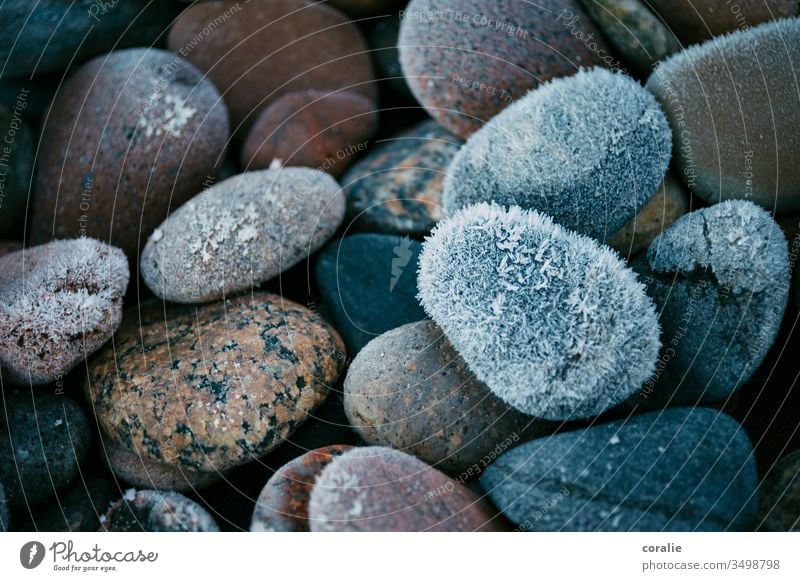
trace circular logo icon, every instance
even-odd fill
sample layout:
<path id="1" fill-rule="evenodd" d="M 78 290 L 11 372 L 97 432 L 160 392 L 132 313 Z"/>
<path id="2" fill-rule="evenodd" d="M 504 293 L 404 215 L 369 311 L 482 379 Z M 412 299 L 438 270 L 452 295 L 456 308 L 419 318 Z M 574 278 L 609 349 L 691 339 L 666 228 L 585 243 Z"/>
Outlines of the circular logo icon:
<path id="1" fill-rule="evenodd" d="M 43 544 L 37 541 L 32 541 L 24 544 L 20 551 L 20 561 L 23 567 L 27 569 L 33 569 L 39 566 L 45 557 L 45 548 Z"/>

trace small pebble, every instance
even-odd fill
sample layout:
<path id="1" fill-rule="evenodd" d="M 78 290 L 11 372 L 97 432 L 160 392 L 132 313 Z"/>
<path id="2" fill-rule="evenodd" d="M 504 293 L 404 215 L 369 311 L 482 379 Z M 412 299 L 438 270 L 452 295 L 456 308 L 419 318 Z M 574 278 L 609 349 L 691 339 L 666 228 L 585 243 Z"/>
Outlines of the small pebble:
<path id="1" fill-rule="evenodd" d="M 773 466 L 761 484 L 761 498 L 758 530 L 776 532 L 800 531 L 800 450 L 796 450 L 783 458 Z"/>
<path id="2" fill-rule="evenodd" d="M 417 125 L 377 144 L 344 175 L 342 182 L 347 200 L 347 211 L 348 223 L 355 229 L 396 235 L 425 236 L 442 216 L 442 194 L 444 180 L 448 167 L 460 148 L 462 142 L 431 119 Z"/>
<path id="3" fill-rule="evenodd" d="M 678 408 L 633 417 L 576 431 L 563 433 L 525 443 L 504 454 L 484 472 L 480 482 L 495 505 L 522 531 L 709 531 L 744 530 L 751 526 L 756 513 L 756 469 L 750 443 L 742 428 L 730 416 L 705 408 Z"/>
<path id="4" fill-rule="evenodd" d="M 0 104 L 0 143 L 2 143 L 2 161 L 0 167 L 0 230 L 3 238 L 22 239 L 27 218 L 26 212 L 35 158 L 36 139 L 26 118 L 28 105 L 26 98 L 18 98 L 9 108 Z"/>
<path id="5" fill-rule="evenodd" d="M 587 67 L 604 64 L 600 55 L 609 51 L 599 31 L 575 0 L 538 0 L 534 2 L 499 2 L 495 0 L 411 0 L 403 13 L 398 45 L 402 67 L 409 85 L 416 98 L 441 125 L 464 140 L 516 99 L 550 79 L 574 74 L 580 66 Z M 578 34 L 592 37 L 593 52 L 586 41 L 578 40 Z"/>
<path id="6" fill-rule="evenodd" d="M 351 364 L 344 383 L 344 406 L 350 423 L 366 442 L 372 445 L 389 446 L 411 454 L 438 469 L 458 477 L 462 481 L 475 476 L 506 449 L 534 436 L 543 435 L 555 427 L 519 412 L 501 400 L 471 374 L 464 362 L 434 322 L 428 320 L 408 324 L 387 332 L 368 343 Z"/>
<path id="7" fill-rule="evenodd" d="M 377 98 L 372 66 L 366 43 L 357 26 L 338 10 L 318 3 L 309 3 L 302 0 L 274 0 L 251 3 L 227 0 L 212 2 L 195 2 L 176 19 L 169 33 L 168 46 L 174 52 L 182 55 L 205 73 L 224 96 L 235 130 L 247 129 L 260 111 L 285 94 L 309 89 L 334 91 L 340 89 L 353 90 L 373 101 Z"/>
<path id="8" fill-rule="evenodd" d="M 280 468 L 268 481 L 259 495 L 253 515 L 250 530 L 254 532 L 309 532 L 308 507 L 310 496 L 317 478 L 329 463 L 352 447 L 345 445 L 334 445 L 310 451 Z"/>
<path id="9" fill-rule="evenodd" d="M 420 244 L 406 237 L 372 234 L 358 234 L 333 241 L 322 251 L 316 265 L 317 284 L 326 309 L 335 327 L 344 340 L 349 354 L 353 356 L 373 338 L 389 330 L 404 324 L 425 319 L 425 314 L 417 299 L 416 275 Z"/>
<path id="10" fill-rule="evenodd" d="M 38 151 L 30 236 L 34 244 L 54 239 L 90 236 L 122 248 L 133 264 L 144 241 L 169 212 L 197 193 L 221 165 L 229 133 L 227 114 L 217 89 L 190 63 L 167 51 L 138 48 L 118 51 L 93 59 L 76 70 L 60 88 L 50 108 L 42 132 L 47 138 L 42 140 Z"/>
<path id="11" fill-rule="evenodd" d="M 269 168 L 274 160 L 278 160 L 285 166 L 301 166 L 314 168 L 339 177 L 362 151 L 366 151 L 367 145 L 377 129 L 378 117 L 375 104 L 366 97 L 351 91 L 344 91 L 332 93 L 312 90 L 285 94 L 260 113 L 249 132 L 241 153 L 241 166 L 247 170 Z"/>
<path id="12" fill-rule="evenodd" d="M 276 295 L 258 292 L 197 307 L 167 305 L 154 299 L 128 311 L 113 341 L 90 362 L 86 390 L 100 427 L 109 438 L 147 460 L 170 464 L 182 470 L 220 472 L 257 459 L 283 443 L 322 402 L 341 371 L 345 357 L 340 338 L 314 312 Z"/>
<path id="13" fill-rule="evenodd" d="M 322 471 L 312 490 L 309 510 L 311 530 L 315 532 L 328 531 L 369 532 L 443 532 L 498 531 L 505 530 L 505 522 L 488 503 L 466 487 L 412 456 L 396 450 L 380 447 L 366 447 L 349 450 L 334 460 Z"/>
<path id="14" fill-rule="evenodd" d="M 128 263 L 122 251 L 92 239 L 61 240 L 11 253 L 0 258 L 0 364 L 7 379 L 17 383 L 38 385 L 57 380 L 109 340 L 122 319 L 122 301 L 129 279 Z"/>
<path id="15" fill-rule="evenodd" d="M 3 419 L 7 424 L 0 433 L 0 479 L 4 485 L 10 510 L 22 512 L 50 498 L 58 491 L 70 485 L 80 474 L 80 466 L 87 454 L 92 440 L 90 423 L 80 406 L 66 396 L 35 392 L 18 392 L 5 389 L 0 409 Z"/>
<path id="16" fill-rule="evenodd" d="M 101 520 L 101 531 L 112 532 L 218 532 L 219 528 L 213 518 L 204 508 L 179 493 L 153 490 L 139 490 L 131 489 L 125 492 L 124 497 L 111 506 Z"/>
<path id="17" fill-rule="evenodd" d="M 325 243 L 336 231 L 344 216 L 345 208 L 344 196 L 335 180 L 323 172 L 306 168 L 286 168 L 246 172 L 223 181 L 205 190 L 175 211 L 151 235 L 141 255 L 141 273 L 145 283 L 158 296 L 172 302 L 187 303 L 205 302 L 248 289 L 275 277 L 306 258 Z"/>
<path id="18" fill-rule="evenodd" d="M 427 313 L 441 328 L 478 380 L 484 382 L 495 395 L 527 414 L 554 421 L 578 420 L 598 415 L 632 395 L 654 372 L 660 346 L 657 313 L 643 286 L 614 251 L 592 239 L 561 228 L 543 214 L 514 207 L 507 210 L 495 205 L 481 204 L 467 208 L 440 222 L 423 246 L 419 271 L 420 299 Z"/>
<path id="19" fill-rule="evenodd" d="M 450 214 L 465 206 L 482 202 L 494 202 L 506 206 L 514 205 L 543 212 L 565 227 L 603 241 L 612 236 L 640 211 L 657 190 L 664 177 L 670 159 L 671 133 L 663 112 L 653 96 L 630 77 L 598 68 L 555 80 L 532 92 L 499 115 L 466 142 L 448 170 L 443 198 L 445 211 Z"/>
<path id="20" fill-rule="evenodd" d="M 794 212 L 800 209 L 800 143 L 796 129 L 800 124 L 800 96 L 794 76 L 787 73 L 786 62 L 800 62 L 800 18 L 791 18 L 732 33 L 680 52 L 662 63 L 650 76 L 646 86 L 656 97 L 665 111 L 673 129 L 676 173 L 696 195 L 711 203 L 729 199 L 743 199 L 760 204 L 769 211 Z M 724 6 L 720 11 L 729 12 Z"/>
<path id="21" fill-rule="evenodd" d="M 748 380 L 763 360 L 776 338 L 788 300 L 790 283 L 787 244 L 782 232 L 770 215 L 752 202 L 729 201 L 695 211 L 680 218 L 651 244 L 646 255 L 642 255 L 630 264 L 637 271 L 659 309 L 662 328 L 662 349 L 655 373 L 630 402 L 650 408 L 672 405 L 696 405 L 702 403 L 723 402 Z"/>

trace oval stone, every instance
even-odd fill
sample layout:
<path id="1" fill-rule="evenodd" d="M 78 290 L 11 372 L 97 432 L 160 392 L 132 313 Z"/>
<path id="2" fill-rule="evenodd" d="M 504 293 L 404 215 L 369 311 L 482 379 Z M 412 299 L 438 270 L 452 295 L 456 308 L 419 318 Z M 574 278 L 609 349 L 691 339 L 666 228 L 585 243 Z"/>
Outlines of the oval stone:
<path id="1" fill-rule="evenodd" d="M 353 447 L 348 445 L 333 445 L 310 451 L 284 465 L 269 479 L 258 497 L 252 519 L 250 530 L 254 532 L 309 532 L 308 502 L 316 480 L 326 466 L 335 458 Z"/>
<path id="2" fill-rule="evenodd" d="M 44 384 L 58 379 L 102 346 L 110 338 L 122 319 L 122 300 L 128 284 L 129 273 L 127 260 L 121 250 L 91 239 L 62 240 L 13 252 L 0 258 L 0 365 L 8 380 L 22 384 Z"/>
<path id="3" fill-rule="evenodd" d="M 176 492 L 131 489 L 126 491 L 122 499 L 113 504 L 101 519 L 101 531 L 108 532 L 218 532 L 219 528 L 211 515 L 200 505 Z"/>
<path id="4" fill-rule="evenodd" d="M 396 448 L 404 451 L 447 473 L 458 476 L 460 481 L 476 476 L 504 450 L 524 439 L 544 434 L 555 426 L 521 413 L 501 400 L 474 376 L 439 328 L 431 321 L 419 321 L 387 332 L 369 342 L 359 353 L 350 366 L 344 384 L 344 399 L 345 411 L 352 427 L 369 444 Z"/>
<path id="5" fill-rule="evenodd" d="M 521 445 L 504 454 L 483 473 L 481 484 L 497 507 L 523 531 L 707 531 L 744 530 L 750 527 L 755 516 L 757 475 L 750 442 L 740 425 L 727 415 L 706 408 L 674 408 L 535 440 Z"/>
<path id="6" fill-rule="evenodd" d="M 603 64 L 602 55 L 608 54 L 608 48 L 600 33 L 575 0 L 538 0 L 534 2 L 499 2 L 495 0 L 412 0 L 403 12 L 398 44 L 402 67 L 411 90 L 430 115 L 448 130 L 465 139 L 516 99 L 550 79 L 576 73 L 579 66 L 587 67 Z"/>
<path id="7" fill-rule="evenodd" d="M 412 456 L 394 449 L 379 447 L 366 447 L 351 449 L 332 461 L 322 472 L 312 489 L 309 507 L 311 531 L 388 532 L 457 531 L 461 532 L 506 530 L 506 523 L 487 502 L 466 487 Z"/>
<path id="8" fill-rule="evenodd" d="M 441 200 L 444 180 L 448 167 L 461 147 L 461 141 L 431 119 L 377 144 L 343 176 L 342 183 L 347 200 L 347 215 L 349 225 L 358 230 L 419 237 L 428 234 L 443 213 Z"/>
<path id="9" fill-rule="evenodd" d="M 297 429 L 326 397 L 329 386 L 334 384 L 343 366 L 344 350 L 338 335 L 313 312 L 279 296 L 258 292 L 228 300 L 195 307 L 170 306 L 154 300 L 128 311 L 112 345 L 100 352 L 90 364 L 86 389 L 102 430 L 114 441 L 144 458 L 189 470 L 217 473 L 254 460 L 276 448 Z"/>
<path id="10" fill-rule="evenodd" d="M 674 149 L 678 174 L 692 192 L 711 203 L 731 199 L 742 199 L 758 203 L 769 211 L 788 212 L 800 210 L 800 143 L 796 129 L 800 124 L 800 95 L 793 75 L 786 74 L 786 62 L 800 62 L 800 17 L 777 21 L 715 39 L 680 52 L 662 63 L 648 79 L 647 86 L 664 108 L 674 133 Z"/>
<path id="11" fill-rule="evenodd" d="M 176 55 L 158 49 L 127 49 L 93 59 L 78 69 L 61 87 L 51 106 L 42 133 L 48 137 L 42 140 L 37 157 L 37 174 L 31 225 L 31 241 L 38 243 L 57 238 L 93 237 L 122 248 L 131 260 L 138 255 L 140 245 L 169 212 L 197 193 L 222 162 L 229 132 L 227 113 L 214 86 L 192 65 Z"/>
<path id="12" fill-rule="evenodd" d="M 274 277 L 303 260 L 320 247 L 334 234 L 344 216 L 345 206 L 344 196 L 335 180 L 323 172 L 306 168 L 286 168 L 248 172 L 229 178 L 203 191 L 177 210 L 152 233 L 141 255 L 141 273 L 146 284 L 156 295 L 172 302 L 187 303 L 203 302 L 251 288 Z"/>

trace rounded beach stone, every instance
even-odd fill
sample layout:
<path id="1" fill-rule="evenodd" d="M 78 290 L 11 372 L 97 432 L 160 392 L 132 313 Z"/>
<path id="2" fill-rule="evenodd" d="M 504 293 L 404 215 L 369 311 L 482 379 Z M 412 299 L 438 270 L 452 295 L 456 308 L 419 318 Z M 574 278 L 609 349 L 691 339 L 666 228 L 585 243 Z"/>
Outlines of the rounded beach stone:
<path id="1" fill-rule="evenodd" d="M 197 307 L 166 305 L 155 299 L 129 311 L 111 345 L 99 353 L 90 363 L 86 389 L 102 431 L 117 443 L 148 460 L 170 464 L 185 470 L 220 472 L 253 460 L 277 447 L 298 428 L 327 395 L 328 387 L 334 384 L 343 366 L 344 352 L 339 336 L 314 313 L 279 296 L 258 292 Z"/>
<path id="2" fill-rule="evenodd" d="M 579 0 L 582 6 L 600 28 L 609 42 L 624 59 L 622 63 L 609 55 L 610 62 L 606 61 L 609 66 L 623 70 L 630 64 L 636 72 L 648 74 L 655 63 L 680 50 L 682 45 L 675 36 L 678 31 L 671 31 L 650 9 L 642 0 Z"/>
<path id="3" fill-rule="evenodd" d="M 0 434 L 0 476 L 12 510 L 23 509 L 47 500 L 78 477 L 80 464 L 86 456 L 91 442 L 91 429 L 88 419 L 78 404 L 65 396 L 58 396 L 36 392 L 35 396 L 30 393 L 11 391 L 6 389 L 0 409 L 3 413 L 2 417 L 7 424 Z"/>
<path id="4" fill-rule="evenodd" d="M 252 123 L 255 115 L 284 94 L 310 89 L 327 90 L 349 89 L 375 101 L 377 96 L 372 67 L 366 44 L 358 28 L 337 10 L 324 5 L 296 0 L 272 0 L 268 2 L 244 3 L 227 0 L 194 3 L 177 18 L 169 34 L 168 45 L 172 51 L 182 55 L 204 72 L 223 94 L 235 128 Z"/>
<path id="5" fill-rule="evenodd" d="M 750 443 L 742 428 L 730 417 L 714 410 L 701 408 L 678 408 L 637 416 L 576 431 L 563 433 L 522 444 L 500 456 L 482 475 L 481 484 L 493 502 L 521 531 L 705 531 L 746 530 L 751 526 L 756 513 L 756 468 Z"/>
<path id="6" fill-rule="evenodd" d="M 250 530 L 254 532 L 309 532 L 308 503 L 316 480 L 326 466 L 335 458 L 353 447 L 348 445 L 334 445 L 310 451 L 284 465 L 269 479 L 258 497 L 252 519 Z"/>
<path id="7" fill-rule="evenodd" d="M 800 450 L 796 450 L 783 458 L 775 464 L 764 479 L 761 485 L 761 497 L 759 517 L 759 530 L 777 532 L 800 531 Z"/>
<path id="8" fill-rule="evenodd" d="M 203 184 L 222 162 L 229 131 L 226 110 L 215 87 L 190 63 L 166 51 L 151 49 L 128 49 L 95 58 L 78 69 L 62 86 L 51 106 L 43 130 L 44 136 L 37 157 L 37 173 L 30 237 L 35 244 L 55 238 L 94 237 L 122 248 L 130 259 L 138 255 L 140 245 L 169 212 L 202 189 Z"/>
<path id="9" fill-rule="evenodd" d="M 320 247 L 335 233 L 344 216 L 345 208 L 344 196 L 335 180 L 323 172 L 306 168 L 286 168 L 248 172 L 229 178 L 203 191 L 177 210 L 152 233 L 141 255 L 141 271 L 144 282 L 158 296 L 173 302 L 186 303 L 205 302 L 253 287 L 274 277 L 303 260 Z"/>
<path id="10" fill-rule="evenodd" d="M 759 204 L 771 211 L 790 212 L 800 210 L 800 145 L 795 128 L 800 126 L 800 93 L 792 76 L 786 74 L 786 62 L 800 62 L 800 17 L 768 23 L 745 31 L 739 31 L 680 52 L 661 64 L 647 81 L 647 85 L 664 108 L 674 132 L 674 149 L 677 165 L 676 171 L 692 192 L 711 203 L 729 199 L 745 199 Z"/>
<path id="11" fill-rule="evenodd" d="M 647 0 L 648 4 L 654 12 L 686 46 L 694 44 L 733 31 L 744 30 L 775 19 L 797 15 L 800 11 L 800 6 L 793 0 L 735 0 L 705 0 L 701 3 L 691 0 Z"/>
<path id="12" fill-rule="evenodd" d="M 58 495 L 54 501 L 42 506 L 39 510 L 35 511 L 27 527 L 22 527 L 28 530 L 36 530 L 44 532 L 96 532 L 100 526 L 100 518 L 119 497 L 120 491 L 110 480 L 96 476 L 83 476 L 70 489 Z"/>
<path id="13" fill-rule="evenodd" d="M 322 472 L 312 489 L 309 507 L 311 531 L 387 532 L 458 531 L 496 531 L 505 529 L 505 522 L 490 505 L 469 489 L 414 457 L 397 450 L 381 447 L 363 447 L 350 450 L 333 460 Z"/>
<path id="14" fill-rule="evenodd" d="M 494 202 L 506 206 L 514 205 L 543 212 L 565 227 L 603 241 L 615 233 L 639 211 L 657 190 L 664 177 L 670 159 L 671 133 L 665 116 L 655 99 L 634 80 L 624 75 L 597 68 L 567 78 L 554 80 L 534 91 L 504 111 L 468 140 L 455 157 L 446 177 L 443 201 L 446 213 L 452 213 L 463 207 L 482 202 Z"/>
<path id="15" fill-rule="evenodd" d="M 344 407 L 351 425 L 367 443 L 400 449 L 443 471 L 458 477 L 461 482 L 476 475 L 504 450 L 522 440 L 544 434 L 555 427 L 519 412 L 496 396 L 470 373 L 466 365 L 439 328 L 431 321 L 419 321 L 387 332 L 368 343 L 351 364 L 344 383 Z"/>
<path id="16" fill-rule="evenodd" d="M 427 313 L 439 326 L 479 381 L 484 382 L 495 395 L 527 414 L 550 420 L 565 421 L 593 417 L 630 397 L 654 371 L 659 349 L 659 325 L 655 308 L 642 285 L 615 252 L 592 239 L 561 228 L 544 215 L 514 207 L 507 210 L 495 205 L 480 204 L 463 210 L 439 223 L 423 246 L 419 271 L 419 297 Z"/>
<path id="17" fill-rule="evenodd" d="M 672 224 L 676 220 L 689 210 L 689 196 L 681 182 L 667 173 L 661 185 L 636 215 L 630 220 L 608 240 L 607 244 L 624 256 L 632 256 L 648 248 L 652 241 Z"/>
<path id="18" fill-rule="evenodd" d="M 0 60 L 3 64 L 1 78 L 30 77 L 35 74 L 63 71 L 74 63 L 80 63 L 86 59 L 105 52 L 135 46 L 150 46 L 156 43 L 175 16 L 180 12 L 181 6 L 173 0 L 126 0 L 122 2 L 97 2 L 93 1 L 67 2 L 60 0 L 18 0 L 4 5 L 2 29 L 0 36 Z"/>
<path id="19" fill-rule="evenodd" d="M 136 487 L 158 490 L 170 490 L 180 492 L 188 492 L 203 488 L 213 484 L 220 479 L 222 475 L 216 472 L 201 472 L 185 469 L 179 466 L 162 462 L 155 462 L 132 451 L 101 435 L 102 443 L 101 453 L 106 464 L 116 478 Z"/>
<path id="20" fill-rule="evenodd" d="M 441 197 L 446 170 L 461 147 L 461 141 L 431 119 L 376 145 L 343 176 L 342 183 L 347 200 L 347 215 L 349 223 L 356 229 L 391 234 L 417 236 L 427 235 L 442 215 Z"/>
<path id="21" fill-rule="evenodd" d="M 338 332 L 342 335 L 349 354 L 354 355 L 373 338 L 401 325 L 427 318 L 417 299 L 417 284 L 415 276 L 421 245 L 417 242 L 408 238 L 376 234 L 358 234 L 331 242 L 320 254 L 316 266 L 316 280 L 326 310 Z"/>
<path id="22" fill-rule="evenodd" d="M 130 489 L 106 513 L 101 520 L 101 531 L 114 532 L 218 532 L 219 528 L 213 518 L 204 508 L 179 493 L 163 491 Z"/>
<path id="23" fill-rule="evenodd" d="M 23 116 L 27 113 L 27 102 L 25 98 L 18 98 L 12 109 L 0 105 L 0 138 L 2 145 L 0 152 L 0 230 L 3 238 L 22 238 L 27 218 L 26 212 L 34 163 L 36 142 L 27 122 Z"/>
<path id="24" fill-rule="evenodd" d="M 127 287 L 129 276 L 127 260 L 121 250 L 91 239 L 62 240 L 13 252 L 0 258 L 0 365 L 7 380 L 27 384 L 43 384 L 56 380 L 98 349 L 110 338 L 122 319 L 122 299 Z"/>
<path id="25" fill-rule="evenodd" d="M 403 13 L 398 45 L 402 67 L 411 90 L 419 101 L 440 124 L 456 135 L 466 138 L 512 102 L 551 78 L 573 74 L 581 67 L 601 65 L 608 49 L 600 33 L 575 0 L 540 0 L 536 2 L 498 2 L 494 0 L 412 0 Z"/>
<path id="26" fill-rule="evenodd" d="M 340 176 L 352 162 L 357 154 L 364 150 L 377 129 L 378 117 L 375 104 L 369 99 L 352 91 L 345 91 L 333 93 L 311 90 L 285 94 L 260 113 L 249 132 L 241 153 L 241 167 L 248 169 L 268 168 L 276 159 L 285 166 L 302 166 L 315 168 L 335 176 Z"/>
<path id="27" fill-rule="evenodd" d="M 747 381 L 763 360 L 777 336 L 789 295 L 789 263 L 787 243 L 779 227 L 768 213 L 751 202 L 729 201 L 695 211 L 680 218 L 651 244 L 647 252 L 631 262 L 659 309 L 662 328 L 662 351 L 654 374 L 630 402 L 649 408 L 670 405 L 695 405 L 701 402 L 719 402 L 725 400 Z"/>

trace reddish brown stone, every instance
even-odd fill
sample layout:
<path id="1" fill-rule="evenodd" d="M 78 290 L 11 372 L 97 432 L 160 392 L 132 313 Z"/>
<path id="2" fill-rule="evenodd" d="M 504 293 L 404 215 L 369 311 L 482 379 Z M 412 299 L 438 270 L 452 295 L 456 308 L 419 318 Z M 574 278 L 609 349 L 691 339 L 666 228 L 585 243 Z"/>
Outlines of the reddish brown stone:
<path id="1" fill-rule="evenodd" d="M 250 530 L 256 532 L 270 531 L 281 532 L 309 532 L 308 504 L 315 481 L 326 466 L 335 458 L 353 447 L 346 445 L 334 445 L 310 451 L 286 464 L 271 477 L 259 495 L 253 516 Z"/>
<path id="2" fill-rule="evenodd" d="M 245 3 L 225 0 L 196 3 L 180 15 L 170 31 L 168 42 L 170 49 L 188 59 L 206 73 L 223 94 L 236 130 L 242 122 L 252 123 L 257 113 L 284 94 L 308 89 L 333 90 L 348 88 L 374 101 L 377 97 L 372 68 L 365 42 L 357 27 L 338 11 L 329 7 L 300 0 L 274 0 Z"/>
<path id="3" fill-rule="evenodd" d="M 268 168 L 276 158 L 285 166 L 304 166 L 318 169 L 338 177 L 345 171 L 360 153 L 366 150 L 367 144 L 377 129 L 378 119 L 374 103 L 365 97 L 350 91 L 331 93 L 311 90 L 286 94 L 261 112 L 250 131 L 244 144 L 241 156 L 241 165 L 248 170 Z"/>
<path id="4" fill-rule="evenodd" d="M 549 79 L 576 73 L 580 68 L 607 64 L 602 58 L 610 53 L 600 32 L 575 0 L 539 0 L 535 2 L 499 2 L 495 0 L 412 0 L 404 12 L 399 41 L 400 59 L 409 86 L 421 104 L 446 128 L 465 139 L 512 102 Z"/>
<path id="5" fill-rule="evenodd" d="M 335 459 L 325 468 L 312 489 L 309 510 L 312 531 L 414 532 L 419 531 L 496 531 L 507 530 L 507 523 L 489 503 L 461 484 L 412 456 L 393 449 L 381 447 L 353 448 Z"/>
<path id="6" fill-rule="evenodd" d="M 95 58 L 76 71 L 61 88 L 50 109 L 37 158 L 37 176 L 31 225 L 31 239 L 35 243 L 57 238 L 93 237 L 122 248 L 130 259 L 136 257 L 139 246 L 166 217 L 169 210 L 180 205 L 202 189 L 204 183 L 223 159 L 229 129 L 226 112 L 213 85 L 190 63 L 165 51 L 150 49 L 130 49 Z"/>

